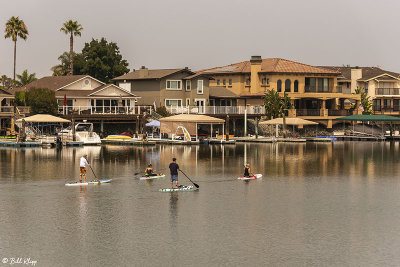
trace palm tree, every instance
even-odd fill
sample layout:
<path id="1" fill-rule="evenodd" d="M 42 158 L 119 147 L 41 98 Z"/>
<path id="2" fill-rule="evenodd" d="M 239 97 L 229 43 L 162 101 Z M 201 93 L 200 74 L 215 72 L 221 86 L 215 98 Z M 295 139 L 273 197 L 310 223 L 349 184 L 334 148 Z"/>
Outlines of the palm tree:
<path id="1" fill-rule="evenodd" d="M 69 20 L 63 24 L 63 27 L 59 30 L 66 34 L 70 34 L 70 70 L 69 74 L 72 75 L 73 75 L 73 36 L 81 36 L 81 32 L 83 29 L 83 27 L 76 21 Z"/>
<path id="2" fill-rule="evenodd" d="M 21 75 L 17 74 L 18 81 L 17 82 L 18 86 L 23 86 L 28 84 L 36 80 L 37 80 L 36 75 L 35 73 L 28 74 L 28 71 L 25 69 L 22 73 Z"/>
<path id="3" fill-rule="evenodd" d="M 27 26 L 25 25 L 24 21 L 19 19 L 19 17 L 15 17 L 13 16 L 6 22 L 5 27 L 5 38 L 11 38 L 14 43 L 14 67 L 13 78 L 15 81 L 16 71 L 16 46 L 17 38 L 19 37 L 25 40 L 26 40 L 29 33 L 28 32 Z"/>

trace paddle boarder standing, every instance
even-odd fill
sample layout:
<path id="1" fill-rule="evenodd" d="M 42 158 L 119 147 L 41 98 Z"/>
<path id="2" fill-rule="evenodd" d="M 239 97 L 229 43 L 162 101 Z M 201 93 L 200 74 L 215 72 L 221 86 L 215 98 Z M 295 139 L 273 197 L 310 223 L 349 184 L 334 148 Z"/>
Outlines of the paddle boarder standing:
<path id="1" fill-rule="evenodd" d="M 82 179 L 83 177 L 83 182 L 86 182 L 86 172 L 87 172 L 86 168 L 89 164 L 87 160 L 87 156 L 86 154 L 84 155 L 80 158 L 80 181 L 82 184 Z"/>
<path id="2" fill-rule="evenodd" d="M 173 188 L 173 183 L 175 180 L 176 188 L 178 188 L 178 174 L 179 166 L 176 162 L 176 158 L 173 158 L 172 161 L 169 166 L 171 178 L 170 177 L 171 184 L 171 188 Z"/>

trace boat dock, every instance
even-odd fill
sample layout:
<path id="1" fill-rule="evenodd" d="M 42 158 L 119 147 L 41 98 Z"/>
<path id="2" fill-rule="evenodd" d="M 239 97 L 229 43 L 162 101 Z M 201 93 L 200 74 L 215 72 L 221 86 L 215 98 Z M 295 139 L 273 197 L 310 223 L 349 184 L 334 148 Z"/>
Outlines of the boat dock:
<path id="1" fill-rule="evenodd" d="M 0 141 L 0 146 L 5 147 L 16 147 L 20 148 L 21 147 L 38 147 L 42 144 L 38 142 L 22 142 L 4 141 Z"/>

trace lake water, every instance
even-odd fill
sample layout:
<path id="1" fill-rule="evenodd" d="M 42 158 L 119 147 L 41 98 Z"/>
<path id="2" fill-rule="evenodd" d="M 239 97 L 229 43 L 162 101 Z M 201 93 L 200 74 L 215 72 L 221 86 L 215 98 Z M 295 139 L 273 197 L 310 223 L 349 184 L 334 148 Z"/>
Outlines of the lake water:
<path id="1" fill-rule="evenodd" d="M 36 148 L 28 149 L 0 148 L 0 259 L 27 258 L 38 261 L 36 266 L 258 266 L 400 266 L 400 196 L 399 143 L 335 142 L 334 143 L 221 145 L 132 147 L 113 146 L 55 149 Z M 161 193 L 157 189 L 169 187 L 168 178 L 152 181 L 141 181 L 133 174 L 144 170 L 148 162 L 164 173 L 173 155 L 177 157 L 180 168 L 200 186 L 200 191 Z M 64 182 L 76 180 L 79 174 L 79 159 L 85 152 L 88 156 L 97 175 L 102 178 L 113 178 L 112 183 L 85 187 L 66 187 Z M 253 172 L 264 174 L 263 179 L 247 182 L 236 180 L 242 173 L 245 160 L 251 164 Z M 180 183 L 190 185 L 189 181 L 180 173 Z"/>

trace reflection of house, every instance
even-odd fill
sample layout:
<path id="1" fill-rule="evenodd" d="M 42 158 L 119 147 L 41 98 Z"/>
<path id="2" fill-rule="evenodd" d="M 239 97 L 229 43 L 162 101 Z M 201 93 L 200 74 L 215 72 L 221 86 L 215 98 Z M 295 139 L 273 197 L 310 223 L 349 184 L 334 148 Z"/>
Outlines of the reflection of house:
<path id="1" fill-rule="evenodd" d="M 73 113 L 79 115 L 91 115 L 100 114 L 105 115 L 110 114 L 137 114 L 138 112 L 134 105 L 139 97 L 124 89 L 112 84 L 106 84 L 88 75 L 75 75 L 71 76 L 50 76 L 39 79 L 23 87 L 14 89 L 13 92 L 22 91 L 26 91 L 32 88 L 46 88 L 54 91 L 59 105 L 59 115 L 69 115 Z"/>
<path id="2" fill-rule="evenodd" d="M 119 87 L 136 94 L 141 97 L 137 102 L 141 105 L 151 105 L 155 102 L 157 106 L 201 106 L 205 106 L 209 96 L 208 86 L 209 80 L 201 75 L 197 75 L 188 68 L 176 69 L 148 69 L 143 66 L 141 69 L 129 73 L 113 79 Z"/>
<path id="3" fill-rule="evenodd" d="M 373 100 L 373 109 L 375 114 L 400 115 L 400 74 L 383 70 L 378 67 L 354 67 L 344 66 L 342 67 L 326 67 L 340 72 L 341 74 L 338 78 L 338 85 L 340 86 L 345 90 L 350 90 L 353 94 L 358 87 L 364 89 Z"/>
<path id="4" fill-rule="evenodd" d="M 326 68 L 312 66 L 279 58 L 263 59 L 259 56 L 253 56 L 250 61 L 246 61 L 226 66 L 213 68 L 200 71 L 201 74 L 210 78 L 210 105 L 243 106 L 249 105 L 254 106 L 259 106 L 263 105 L 263 98 L 268 90 L 274 89 L 282 95 L 285 91 L 292 99 L 293 107 L 289 112 L 289 116 L 298 117 L 302 117 L 323 123 L 329 127 L 332 127 L 332 120 L 341 116 L 348 115 L 354 111 L 344 110 L 344 101 L 347 99 L 354 99 L 359 105 L 360 99 L 360 95 L 353 95 L 348 91 L 342 91 L 342 88 L 337 86 L 337 79 L 340 74 L 338 71 Z"/>

